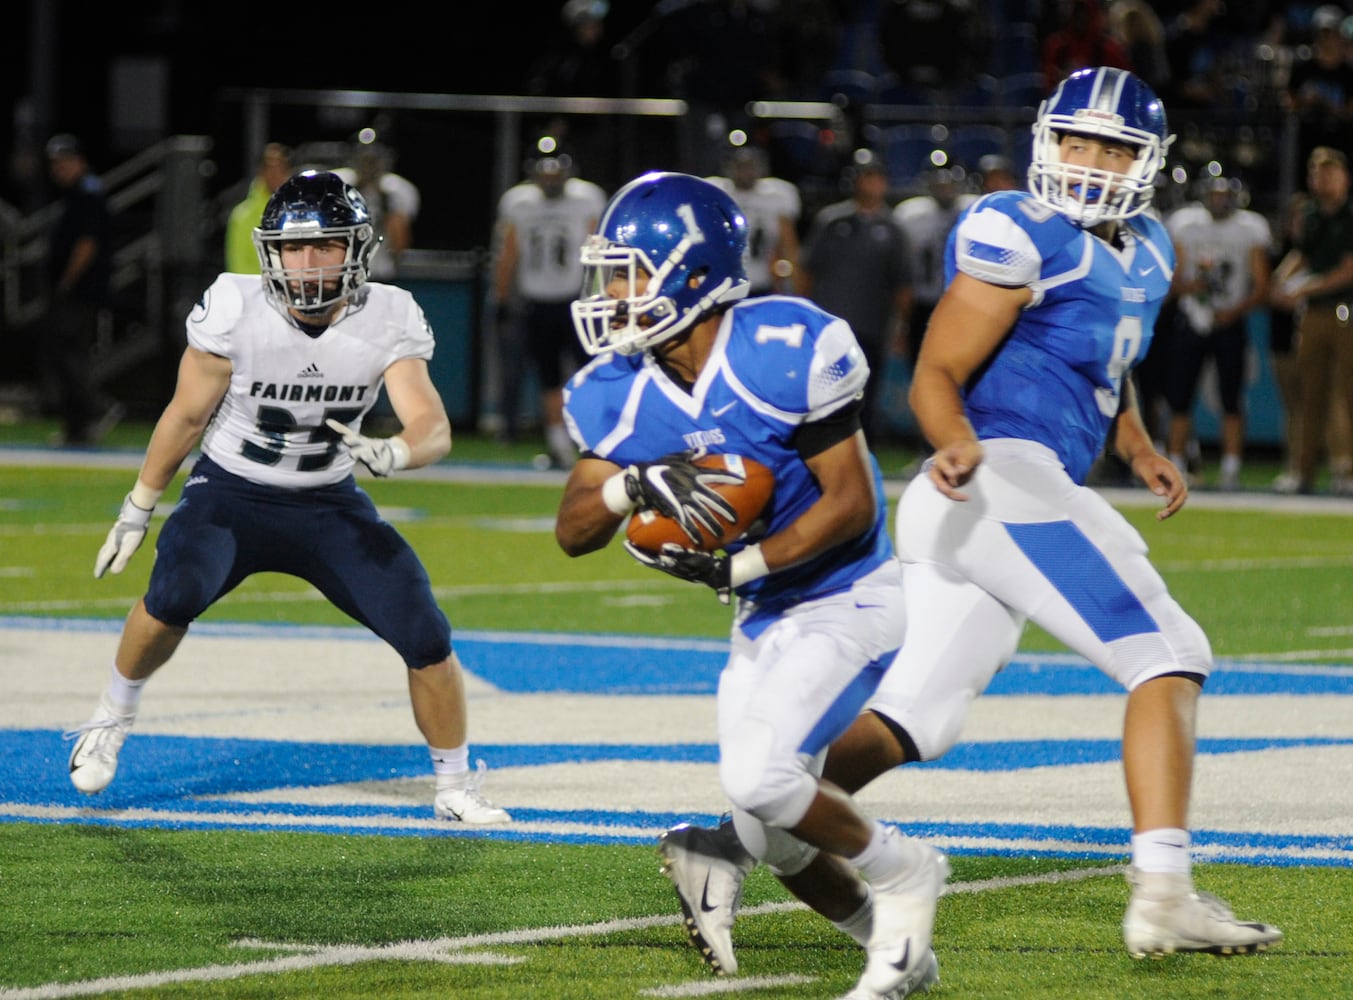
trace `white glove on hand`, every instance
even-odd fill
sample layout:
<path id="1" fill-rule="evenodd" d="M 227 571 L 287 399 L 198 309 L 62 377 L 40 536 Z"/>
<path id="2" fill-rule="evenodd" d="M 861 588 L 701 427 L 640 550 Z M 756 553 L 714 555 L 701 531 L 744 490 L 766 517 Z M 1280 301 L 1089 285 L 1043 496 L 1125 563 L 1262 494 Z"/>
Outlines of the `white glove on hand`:
<path id="1" fill-rule="evenodd" d="M 97 555 L 94 570 L 94 578 L 100 578 L 110 569 L 115 574 L 120 574 L 125 568 L 129 560 L 142 543 L 145 537 L 153 509 L 145 509 L 136 505 L 129 494 L 124 500 L 119 515 Z"/>
<path id="2" fill-rule="evenodd" d="M 325 424 L 342 439 L 354 459 L 363 463 L 375 476 L 384 477 L 407 466 L 410 456 L 409 444 L 397 436 L 388 438 L 369 438 L 354 432 L 343 424 L 329 417 Z"/>

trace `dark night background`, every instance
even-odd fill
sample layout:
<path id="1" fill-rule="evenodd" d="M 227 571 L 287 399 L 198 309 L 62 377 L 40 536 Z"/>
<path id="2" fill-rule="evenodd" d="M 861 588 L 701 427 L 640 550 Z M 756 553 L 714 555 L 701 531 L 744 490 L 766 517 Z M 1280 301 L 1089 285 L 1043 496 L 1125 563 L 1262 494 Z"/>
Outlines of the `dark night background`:
<path id="1" fill-rule="evenodd" d="M 38 150 L 53 132 L 74 132 L 84 140 L 95 172 L 107 170 L 150 143 L 120 143 L 110 126 L 114 68 L 128 60 L 160 59 L 168 81 L 163 135 L 205 135 L 213 139 L 217 174 L 209 184 L 214 192 L 234 186 L 253 172 L 245 147 L 241 104 L 226 95 L 247 88 L 341 89 L 444 94 L 524 94 L 530 68 L 562 31 L 559 3 L 549 0 L 480 3 L 343 5 L 302 3 L 215 5 L 179 0 L 98 5 L 67 0 L 31 0 L 9 6 L 0 48 L 0 95 L 7 121 L 0 142 L 5 169 L 0 197 L 26 210 L 51 197 L 44 176 L 25 182 L 22 153 Z M 431 248 L 465 248 L 486 243 L 491 219 L 491 114 L 475 113 L 435 122 L 430 114 L 394 113 L 385 136 L 399 149 L 397 169 L 421 187 L 425 207 L 414 234 L 418 245 Z M 319 115 L 310 109 L 275 114 L 269 138 L 293 144 L 345 140 L 375 117 L 372 112 Z M 645 18 L 653 4 L 618 0 L 607 15 L 608 41 L 622 37 Z M 667 96 L 653 90 L 663 73 L 643 71 L 638 96 Z M 27 123 L 34 93 L 48 106 L 47 122 Z M 50 44 L 42 39 L 43 9 L 53 12 Z"/>

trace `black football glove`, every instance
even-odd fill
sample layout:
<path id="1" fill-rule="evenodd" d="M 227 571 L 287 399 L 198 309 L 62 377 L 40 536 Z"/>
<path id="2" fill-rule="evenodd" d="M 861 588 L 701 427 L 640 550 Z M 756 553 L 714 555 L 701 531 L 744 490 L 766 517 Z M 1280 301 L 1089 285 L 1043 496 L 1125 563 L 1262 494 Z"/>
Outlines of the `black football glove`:
<path id="1" fill-rule="evenodd" d="M 736 510 L 713 487 L 717 485 L 739 485 L 744 478 L 725 472 L 701 468 L 693 463 L 694 451 L 669 454 L 656 461 L 632 464 L 624 470 L 624 482 L 627 495 L 641 509 L 651 509 L 676 521 L 693 543 L 699 545 L 705 543 L 699 531 L 704 530 L 710 538 L 718 538 L 722 533 L 717 517 L 732 525 L 736 518 Z"/>
<path id="2" fill-rule="evenodd" d="M 670 542 L 664 544 L 659 552 L 644 550 L 625 540 L 624 546 L 631 556 L 644 565 L 657 569 L 683 580 L 704 584 L 713 588 L 720 602 L 726 605 L 731 601 L 731 557 L 724 553 L 711 553 L 687 549 Z"/>

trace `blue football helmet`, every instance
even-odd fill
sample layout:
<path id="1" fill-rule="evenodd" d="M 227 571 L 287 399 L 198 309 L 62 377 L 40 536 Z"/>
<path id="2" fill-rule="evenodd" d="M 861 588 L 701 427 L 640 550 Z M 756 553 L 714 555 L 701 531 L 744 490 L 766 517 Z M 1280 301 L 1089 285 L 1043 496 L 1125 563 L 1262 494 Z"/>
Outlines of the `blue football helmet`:
<path id="1" fill-rule="evenodd" d="M 630 182 L 614 195 L 600 220 L 598 231 L 582 246 L 583 286 L 579 299 L 572 304 L 573 322 L 582 345 L 591 356 L 614 350 L 624 355 L 634 354 L 683 333 L 712 312 L 747 295 L 749 287 L 743 261 L 748 229 L 744 216 L 730 196 L 704 179 L 682 173 L 650 172 Z"/>
<path id="2" fill-rule="evenodd" d="M 1081 69 L 1067 77 L 1041 105 L 1033 129 L 1032 163 L 1029 174 L 1030 190 L 1038 200 L 1086 228 L 1105 222 L 1127 219 L 1146 210 L 1150 204 L 1157 175 L 1164 165 L 1166 152 L 1174 137 L 1169 134 L 1163 105 L 1149 86 L 1129 71 L 1109 67 Z M 1137 151 L 1132 167 L 1124 174 L 1061 163 L 1059 143 L 1062 135 L 1068 133 L 1126 144 Z"/>
<path id="3" fill-rule="evenodd" d="M 337 174 L 329 171 L 306 170 L 287 179 L 271 196 L 253 236 L 265 289 L 270 298 L 283 309 L 318 315 L 352 296 L 369 278 L 371 260 L 381 241 L 375 232 L 372 217 L 362 195 Z M 337 238 L 346 242 L 347 249 L 342 266 L 334 268 L 284 268 L 281 251 L 284 242 Z"/>

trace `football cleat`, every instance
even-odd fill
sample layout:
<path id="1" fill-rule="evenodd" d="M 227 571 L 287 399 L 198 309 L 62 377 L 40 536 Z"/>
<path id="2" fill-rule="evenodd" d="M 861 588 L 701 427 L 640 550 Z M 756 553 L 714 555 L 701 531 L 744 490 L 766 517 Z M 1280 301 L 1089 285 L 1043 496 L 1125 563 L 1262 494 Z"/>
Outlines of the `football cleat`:
<path id="1" fill-rule="evenodd" d="M 479 760 L 475 771 L 467 773 L 464 787 L 438 789 L 434 802 L 434 810 L 437 818 L 455 821 L 478 826 L 500 824 L 510 822 L 512 818 L 505 810 L 492 804 L 480 791 L 486 770 L 484 762 Z"/>
<path id="2" fill-rule="evenodd" d="M 741 901 L 744 878 L 756 867 L 756 860 L 742 848 L 730 820 L 724 820 L 714 831 L 683 824 L 664 832 L 658 844 L 663 874 L 673 883 L 683 914 L 690 941 L 715 975 L 735 975 L 738 967 L 731 939 L 731 929 Z"/>
<path id="3" fill-rule="evenodd" d="M 938 984 L 940 979 L 937 959 L 932 949 L 927 951 L 924 963 L 916 970 L 916 974 L 888 993 L 878 993 L 866 987 L 859 985 L 843 996 L 838 1000 L 901 1000 L 905 997 L 923 992 Z"/>
<path id="4" fill-rule="evenodd" d="M 77 739 L 69 759 L 70 780 L 77 789 L 86 794 L 99 793 L 110 784 L 116 774 L 119 753 L 134 721 L 134 716 L 116 712 L 102 697 L 95 711 L 87 722 L 63 734 L 63 739 Z"/>
<path id="5" fill-rule="evenodd" d="M 931 939 L 938 900 L 950 871 L 948 861 L 940 851 L 914 838 L 905 838 L 904 846 L 913 857 L 908 873 L 892 884 L 873 884 L 873 924 L 868 945 L 866 966 L 856 987 L 859 997 L 902 997 L 919 990 L 931 971 Z M 933 974 L 938 978 L 937 965 Z"/>
<path id="6" fill-rule="evenodd" d="M 1284 936 L 1278 928 L 1264 923 L 1239 921 L 1225 902 L 1213 894 L 1194 891 L 1190 875 L 1142 872 L 1132 867 L 1127 875 L 1133 891 L 1123 922 L 1123 935 L 1126 948 L 1133 958 L 1158 957 L 1179 952 L 1202 952 L 1226 956 L 1257 953 L 1281 942 Z"/>

